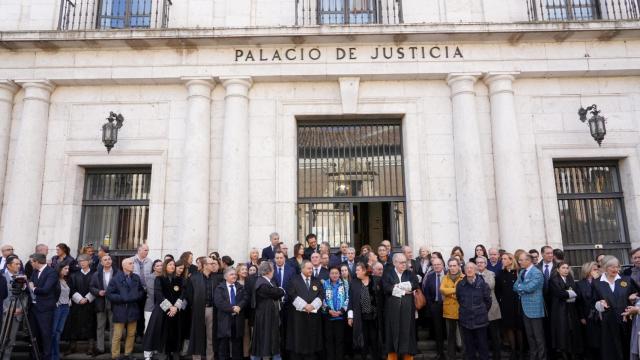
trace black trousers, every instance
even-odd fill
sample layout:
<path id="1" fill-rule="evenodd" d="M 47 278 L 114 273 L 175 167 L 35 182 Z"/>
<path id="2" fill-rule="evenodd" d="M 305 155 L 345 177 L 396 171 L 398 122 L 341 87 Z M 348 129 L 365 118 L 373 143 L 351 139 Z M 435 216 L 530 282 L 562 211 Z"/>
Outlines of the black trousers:
<path id="1" fill-rule="evenodd" d="M 491 345 L 492 357 L 495 360 L 500 360 L 501 358 L 502 344 L 500 334 L 500 320 L 494 320 L 490 321 L 488 329 L 489 337 L 489 341 Z"/>
<path id="2" fill-rule="evenodd" d="M 460 326 L 462 338 L 464 345 L 464 356 L 465 360 L 482 360 L 489 359 L 487 331 L 487 326 L 475 329 L 468 329 Z"/>
<path id="3" fill-rule="evenodd" d="M 325 324 L 324 328 L 325 350 L 325 358 L 328 360 L 344 360 L 344 320 L 330 320 L 327 316 L 324 320 Z"/>
<path id="4" fill-rule="evenodd" d="M 443 305 L 441 301 L 439 302 L 429 302 L 428 308 L 430 313 L 430 317 L 432 325 L 433 331 L 433 336 L 436 342 L 436 350 L 438 355 L 444 354 L 444 334 L 446 333 L 445 322 L 443 316 Z M 455 343 L 455 337 L 454 340 Z"/>
<path id="5" fill-rule="evenodd" d="M 362 349 L 359 349 L 360 358 L 363 360 L 367 360 L 367 353 L 374 360 L 381 359 L 381 355 L 379 350 L 378 329 L 378 323 L 376 319 L 368 320 L 363 320 L 362 329 L 363 335 L 363 339 L 364 345 Z"/>
<path id="6" fill-rule="evenodd" d="M 238 337 L 224 338 L 218 338 L 218 353 L 216 358 L 220 360 L 226 360 L 230 359 L 235 360 L 243 360 L 243 339 Z"/>
<path id="7" fill-rule="evenodd" d="M 32 307 L 28 321 L 30 322 L 31 327 L 38 342 L 40 354 L 40 359 L 45 360 L 51 360 L 51 353 L 53 334 L 53 325 L 54 311 L 39 312 Z"/>

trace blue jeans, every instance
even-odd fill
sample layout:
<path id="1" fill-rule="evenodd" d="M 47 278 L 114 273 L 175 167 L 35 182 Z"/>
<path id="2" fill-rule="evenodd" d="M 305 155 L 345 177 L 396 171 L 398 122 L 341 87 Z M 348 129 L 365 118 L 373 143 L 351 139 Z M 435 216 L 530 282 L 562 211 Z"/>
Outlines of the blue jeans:
<path id="1" fill-rule="evenodd" d="M 60 360 L 60 351 L 59 346 L 61 334 L 62 334 L 67 317 L 69 313 L 69 305 L 65 304 L 60 304 L 56 309 L 54 313 L 53 328 L 53 337 L 51 345 L 52 346 L 51 353 L 51 360 Z"/>

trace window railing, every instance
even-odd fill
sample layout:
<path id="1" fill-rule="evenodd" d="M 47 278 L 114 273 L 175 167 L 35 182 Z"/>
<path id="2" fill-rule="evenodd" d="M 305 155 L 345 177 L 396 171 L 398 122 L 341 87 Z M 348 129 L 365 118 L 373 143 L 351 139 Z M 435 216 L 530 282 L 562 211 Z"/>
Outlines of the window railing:
<path id="1" fill-rule="evenodd" d="M 86 30 L 99 29 L 164 28 L 168 27 L 169 11 L 172 4 L 171 0 L 61 0 L 58 30 Z"/>
<path id="2" fill-rule="evenodd" d="M 402 0 L 295 0 L 296 12 L 296 25 L 303 26 L 331 24 L 398 24 L 403 23 L 402 8 Z"/>
<path id="3" fill-rule="evenodd" d="M 527 0 L 527 12 L 530 21 L 547 21 L 551 22 L 570 21 L 587 21 L 610 20 L 636 20 L 640 19 L 640 0 Z"/>

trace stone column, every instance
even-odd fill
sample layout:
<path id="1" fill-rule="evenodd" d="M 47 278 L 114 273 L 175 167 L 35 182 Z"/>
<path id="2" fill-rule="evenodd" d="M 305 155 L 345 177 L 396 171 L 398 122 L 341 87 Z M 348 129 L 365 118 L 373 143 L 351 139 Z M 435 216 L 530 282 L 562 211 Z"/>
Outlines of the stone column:
<path id="1" fill-rule="evenodd" d="M 13 106 L 14 102 L 14 96 L 19 87 L 11 81 L 7 80 L 0 80 L 0 205 L 4 196 L 4 190 L 9 148 L 12 119 Z"/>
<path id="2" fill-rule="evenodd" d="M 512 85 L 514 78 L 511 74 L 489 73 L 484 80 L 489 89 L 491 108 L 491 118 L 495 179 L 500 241 L 501 247 L 505 249 L 517 249 L 522 244 L 529 244 L 530 224 L 526 183 L 523 166 L 523 161 L 519 138 Z"/>
<path id="3" fill-rule="evenodd" d="M 218 241 L 220 254 L 226 254 L 230 256 L 236 261 L 246 258 L 248 249 L 249 223 L 249 106 L 248 93 L 253 80 L 249 77 L 234 77 L 230 78 L 220 78 L 226 91 L 224 109 L 222 164 L 221 169 L 219 215 L 218 220 Z"/>
<path id="4" fill-rule="evenodd" d="M 18 123 L 17 137 L 11 171 L 11 178 L 6 190 L 8 199 L 4 211 L 2 242 L 13 244 L 16 253 L 24 258 L 33 252 L 38 236 L 38 228 L 41 205 L 45 159 L 45 152 L 47 141 L 50 97 L 55 85 L 46 80 L 33 80 L 19 83 L 24 89 L 24 94 L 22 114 Z"/>
<path id="5" fill-rule="evenodd" d="M 211 123 L 211 94 L 215 84 L 212 78 L 184 78 L 188 92 L 188 107 L 185 122 L 185 134 L 183 152 L 180 191 L 180 216 L 178 235 L 179 242 L 178 247 L 181 251 L 192 251 L 196 257 L 207 254 L 209 229 L 209 193 L 211 137 L 210 131 Z"/>
<path id="6" fill-rule="evenodd" d="M 446 78 L 451 90 L 455 164 L 457 203 L 460 243 L 466 251 L 472 249 L 477 244 L 489 244 L 490 228 L 488 212 L 487 191 L 484 177 L 482 152 L 479 129 L 476 114 L 476 104 L 474 86 L 479 74 L 451 74 Z"/>

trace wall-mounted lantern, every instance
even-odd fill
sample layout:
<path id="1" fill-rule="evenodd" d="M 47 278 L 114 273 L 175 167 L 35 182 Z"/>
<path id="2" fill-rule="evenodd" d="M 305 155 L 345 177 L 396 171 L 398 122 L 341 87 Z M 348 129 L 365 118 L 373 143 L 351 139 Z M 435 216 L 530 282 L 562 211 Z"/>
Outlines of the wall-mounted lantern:
<path id="1" fill-rule="evenodd" d="M 599 115 L 601 111 L 599 111 L 596 104 L 593 104 L 585 109 L 581 107 L 578 112 L 580 120 L 583 122 L 588 121 L 588 123 L 591 135 L 598 144 L 600 146 L 606 134 L 606 119 L 602 116 Z M 587 115 L 589 112 L 593 115 L 587 120 Z"/>
<path id="2" fill-rule="evenodd" d="M 108 154 L 117 142 L 118 138 L 118 130 L 122 127 L 124 119 L 123 115 L 112 112 L 112 110 L 107 118 L 107 122 L 102 126 L 102 140 L 108 152 Z"/>

